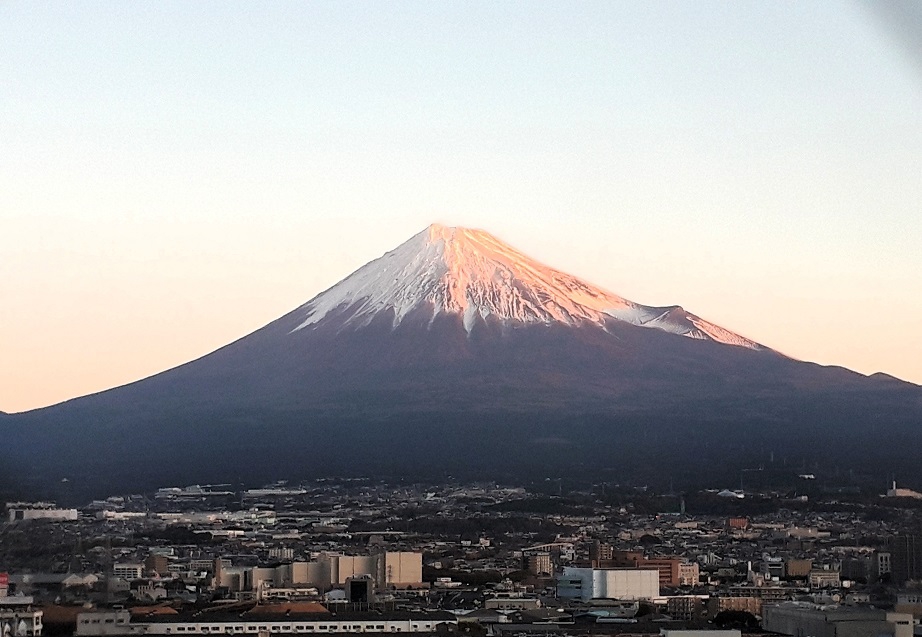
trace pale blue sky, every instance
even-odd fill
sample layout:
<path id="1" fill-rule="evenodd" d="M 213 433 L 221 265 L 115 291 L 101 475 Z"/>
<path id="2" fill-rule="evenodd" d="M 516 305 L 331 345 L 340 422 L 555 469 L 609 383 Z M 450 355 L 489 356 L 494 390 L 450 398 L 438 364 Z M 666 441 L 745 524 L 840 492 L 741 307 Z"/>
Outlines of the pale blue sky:
<path id="1" fill-rule="evenodd" d="M 878 21 L 867 5 L 844 2 L 688 2 L 120 3 L 2 3 L 0 13 L 0 410 L 25 409 L 126 382 L 202 355 L 293 308 L 434 221 L 482 227 L 542 260 L 644 304 L 676 304 L 799 358 L 844 365 L 866 373 L 881 370 L 922 384 L 922 62 L 920 50 Z"/>

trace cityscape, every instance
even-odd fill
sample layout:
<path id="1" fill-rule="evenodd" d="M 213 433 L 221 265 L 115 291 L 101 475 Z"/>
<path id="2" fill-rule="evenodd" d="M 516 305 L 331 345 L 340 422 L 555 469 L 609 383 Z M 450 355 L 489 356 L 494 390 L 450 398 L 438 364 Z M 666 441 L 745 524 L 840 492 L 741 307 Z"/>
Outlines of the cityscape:
<path id="1" fill-rule="evenodd" d="M 68 509 L 49 502 L 8 502 L 0 537 L 0 559 L 7 569 L 0 577 L 0 617 L 8 635 L 282 634 L 376 632 L 489 635 L 670 634 L 839 634 L 912 635 L 922 609 L 922 538 L 917 531 L 922 513 L 922 494 L 895 485 L 875 495 L 856 489 L 819 487 L 806 475 L 800 493 L 724 489 L 685 494 L 656 494 L 646 487 L 600 483 L 578 490 L 561 478 L 523 487 L 490 483 L 394 484 L 368 478 L 327 479 L 301 484 L 277 483 L 243 490 L 227 484 L 165 487 L 149 493 L 111 496 Z"/>

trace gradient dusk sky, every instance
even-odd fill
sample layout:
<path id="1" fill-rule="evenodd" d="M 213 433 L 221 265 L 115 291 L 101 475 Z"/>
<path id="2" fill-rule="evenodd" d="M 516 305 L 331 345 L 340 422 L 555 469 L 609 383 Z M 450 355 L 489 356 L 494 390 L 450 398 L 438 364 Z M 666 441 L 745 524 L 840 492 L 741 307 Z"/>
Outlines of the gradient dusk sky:
<path id="1" fill-rule="evenodd" d="M 922 5 L 836 2 L 688 2 L 3 2 L 0 15 L 0 411 L 21 411 L 130 382 L 206 354 L 287 312 L 434 222 L 484 228 L 528 254 L 642 304 L 681 304 L 690 311 L 794 357 L 922 382 L 922 45 L 911 37 Z"/>

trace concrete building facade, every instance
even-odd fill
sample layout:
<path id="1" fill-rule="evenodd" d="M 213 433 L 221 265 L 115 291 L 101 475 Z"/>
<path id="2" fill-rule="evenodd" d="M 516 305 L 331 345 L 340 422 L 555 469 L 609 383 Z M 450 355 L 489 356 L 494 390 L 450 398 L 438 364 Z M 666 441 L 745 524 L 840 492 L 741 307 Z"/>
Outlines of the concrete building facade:
<path id="1" fill-rule="evenodd" d="M 837 571 L 814 570 L 809 573 L 808 580 L 809 585 L 811 589 L 826 588 L 832 588 L 840 586 L 841 582 L 840 573 Z"/>
<path id="2" fill-rule="evenodd" d="M 722 611 L 733 611 L 746 612 L 758 617 L 762 615 L 763 601 L 761 598 L 753 596 L 712 596 L 708 601 L 708 615 L 712 618 Z"/>
<path id="3" fill-rule="evenodd" d="M 143 564 L 133 563 L 117 563 L 113 565 L 113 576 L 130 581 L 142 578 L 144 568 Z"/>
<path id="4" fill-rule="evenodd" d="M 371 577 L 377 590 L 416 588 L 423 587 L 422 576 L 422 554 L 415 552 L 385 552 L 376 555 L 360 556 L 351 556 L 336 554 L 323 554 L 313 561 L 297 561 L 272 567 L 222 567 L 219 574 L 215 568 L 215 584 L 236 592 L 269 593 L 273 588 L 312 587 L 322 591 L 344 587 L 349 578 Z"/>
<path id="5" fill-rule="evenodd" d="M 0 597 L 0 635 L 7 637 L 41 637 L 43 628 L 42 620 L 44 611 L 33 605 L 33 598 L 22 596 Z"/>
<path id="6" fill-rule="evenodd" d="M 762 625 L 765 630 L 795 637 L 913 637 L 913 615 L 885 611 L 878 609 L 859 609 L 838 607 L 831 609 L 800 603 L 786 603 L 765 607 Z"/>
<path id="7" fill-rule="evenodd" d="M 558 596 L 564 599 L 579 599 L 583 601 L 599 598 L 626 600 L 652 599 L 659 596 L 659 571 L 652 569 L 636 569 L 622 568 L 606 569 L 579 567 L 565 567 L 557 583 Z"/>
<path id="8" fill-rule="evenodd" d="M 78 519 L 78 511 L 75 509 L 63 509 L 55 507 L 53 504 L 42 502 L 31 503 L 25 502 L 10 502 L 6 504 L 8 516 L 8 521 L 11 523 L 23 521 L 38 520 L 67 521 L 73 521 Z"/>
<path id="9" fill-rule="evenodd" d="M 893 583 L 902 584 L 908 581 L 922 579 L 922 534 L 902 534 L 890 538 L 890 564 Z"/>
<path id="10" fill-rule="evenodd" d="M 440 627 L 457 625 L 457 619 L 450 613 L 438 611 L 429 612 L 379 613 L 338 613 L 334 616 L 328 613 L 280 613 L 273 615 L 244 614 L 239 616 L 192 616 L 184 615 L 151 617 L 146 620 L 133 620 L 128 610 L 95 611 L 77 614 L 76 636 L 81 637 L 110 637 L 140 635 L 204 635 L 225 634 L 250 635 L 271 634 L 388 633 L 435 633 Z"/>

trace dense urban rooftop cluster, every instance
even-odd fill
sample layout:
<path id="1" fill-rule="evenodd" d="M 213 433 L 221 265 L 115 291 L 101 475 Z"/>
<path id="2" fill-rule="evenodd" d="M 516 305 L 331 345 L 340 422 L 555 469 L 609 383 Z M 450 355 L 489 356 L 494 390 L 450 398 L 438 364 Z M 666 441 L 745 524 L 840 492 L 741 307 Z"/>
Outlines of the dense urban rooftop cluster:
<path id="1" fill-rule="evenodd" d="M 645 488 L 600 484 L 576 488 L 555 479 L 519 487 L 495 484 L 398 484 L 356 479 L 244 488 L 227 485 L 168 487 L 149 494 L 115 495 L 74 509 L 47 502 L 9 502 L 0 533 L 0 619 L 7 622 L 11 637 L 75 633 L 79 635 L 352 632 L 598 632 L 659 633 L 661 629 L 733 629 L 794 634 L 812 621 L 833 630 L 838 620 L 866 622 L 869 634 L 908 637 L 922 614 L 922 593 L 913 593 L 915 580 L 922 578 L 922 534 L 916 533 L 922 508 L 912 492 L 865 495 L 850 489 L 824 490 L 810 483 L 798 492 L 709 490 L 683 494 L 656 494 Z"/>

